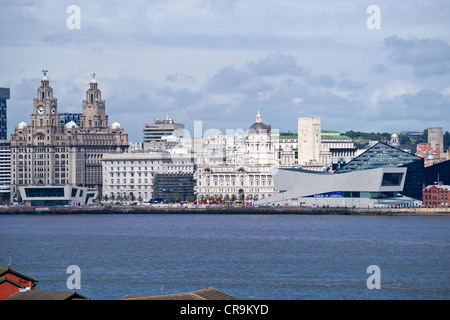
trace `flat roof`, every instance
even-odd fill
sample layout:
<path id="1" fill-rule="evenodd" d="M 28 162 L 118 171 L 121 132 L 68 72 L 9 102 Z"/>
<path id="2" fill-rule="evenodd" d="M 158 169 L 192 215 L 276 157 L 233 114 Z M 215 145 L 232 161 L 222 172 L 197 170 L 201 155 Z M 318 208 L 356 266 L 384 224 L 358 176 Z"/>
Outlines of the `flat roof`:
<path id="1" fill-rule="evenodd" d="M 8 88 L 0 88 L 0 99 L 10 99 L 10 89 Z"/>

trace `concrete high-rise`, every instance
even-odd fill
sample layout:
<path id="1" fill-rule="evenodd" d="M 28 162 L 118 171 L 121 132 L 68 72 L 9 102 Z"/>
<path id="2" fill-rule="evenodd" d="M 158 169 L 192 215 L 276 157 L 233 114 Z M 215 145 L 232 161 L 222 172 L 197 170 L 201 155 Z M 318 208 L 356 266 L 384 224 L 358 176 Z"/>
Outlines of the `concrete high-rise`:
<path id="1" fill-rule="evenodd" d="M 305 164 L 313 162 L 318 162 L 320 154 L 321 148 L 321 119 L 318 117 L 299 117 L 298 120 L 298 150 L 299 164 Z"/>
<path id="2" fill-rule="evenodd" d="M 441 127 L 436 127 L 432 128 L 428 128 L 428 144 L 429 142 L 431 148 L 436 152 L 436 156 L 440 159 L 445 160 L 446 156 L 444 148 L 443 137 L 443 128 Z"/>
<path id="3" fill-rule="evenodd" d="M 173 119 L 169 119 L 167 115 L 165 120 L 156 119 L 154 124 L 144 124 L 143 129 L 143 135 L 144 149 L 150 149 L 154 148 L 167 149 L 171 144 L 169 140 L 166 140 L 171 136 L 176 138 L 180 138 L 184 136 L 184 131 L 185 127 L 184 124 L 175 123 Z"/>

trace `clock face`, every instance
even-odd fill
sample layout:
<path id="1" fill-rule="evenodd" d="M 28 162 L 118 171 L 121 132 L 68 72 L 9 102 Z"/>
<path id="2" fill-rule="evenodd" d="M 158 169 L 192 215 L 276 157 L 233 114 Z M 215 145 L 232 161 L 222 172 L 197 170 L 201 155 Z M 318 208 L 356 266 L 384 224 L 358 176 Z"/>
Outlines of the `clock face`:
<path id="1" fill-rule="evenodd" d="M 36 110 L 37 114 L 40 116 L 44 115 L 45 114 L 45 110 L 44 106 L 38 106 Z"/>
<path id="2" fill-rule="evenodd" d="M 56 108 L 57 107 L 53 106 L 51 108 L 51 114 L 54 115 L 56 114 Z"/>

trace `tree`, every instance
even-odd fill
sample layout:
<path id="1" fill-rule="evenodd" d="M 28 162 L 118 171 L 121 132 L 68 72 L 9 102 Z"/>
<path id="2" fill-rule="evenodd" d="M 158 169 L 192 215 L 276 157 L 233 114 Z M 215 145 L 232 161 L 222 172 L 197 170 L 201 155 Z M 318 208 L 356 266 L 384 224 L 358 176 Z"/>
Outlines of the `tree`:
<path id="1" fill-rule="evenodd" d="M 416 142 L 417 144 L 422 143 L 427 143 L 428 141 L 428 129 L 425 129 L 422 134 L 422 135 L 417 138 Z"/>
<path id="2" fill-rule="evenodd" d="M 450 146 L 450 134 L 447 130 L 444 135 L 444 150 L 448 150 Z"/>

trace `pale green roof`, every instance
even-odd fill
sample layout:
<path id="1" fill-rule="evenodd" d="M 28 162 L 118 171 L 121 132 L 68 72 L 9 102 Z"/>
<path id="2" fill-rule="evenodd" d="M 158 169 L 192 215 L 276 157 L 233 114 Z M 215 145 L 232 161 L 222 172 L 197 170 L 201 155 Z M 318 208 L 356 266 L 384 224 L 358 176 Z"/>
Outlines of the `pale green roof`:
<path id="1" fill-rule="evenodd" d="M 353 140 L 350 137 L 343 135 L 322 135 L 321 138 L 324 139 L 346 139 Z"/>
<path id="2" fill-rule="evenodd" d="M 321 130 L 322 133 L 339 133 L 339 131 L 333 130 Z"/>
<path id="3" fill-rule="evenodd" d="M 298 135 L 296 134 L 282 134 L 278 137 L 281 139 L 297 139 L 298 137 Z"/>

